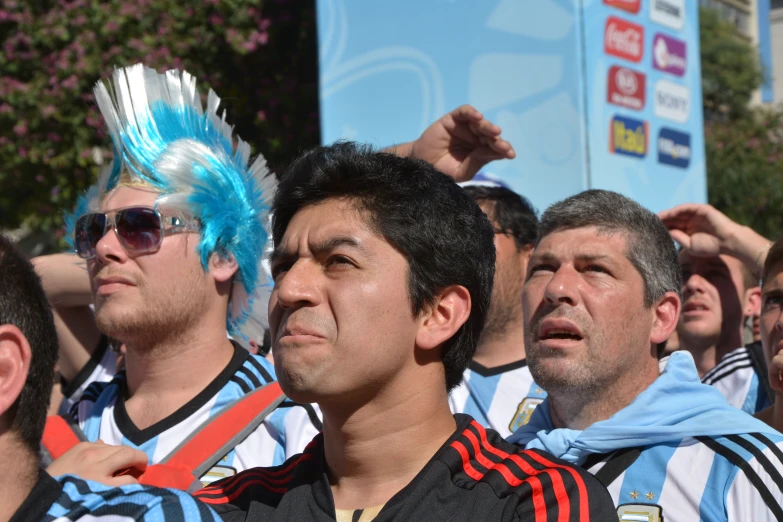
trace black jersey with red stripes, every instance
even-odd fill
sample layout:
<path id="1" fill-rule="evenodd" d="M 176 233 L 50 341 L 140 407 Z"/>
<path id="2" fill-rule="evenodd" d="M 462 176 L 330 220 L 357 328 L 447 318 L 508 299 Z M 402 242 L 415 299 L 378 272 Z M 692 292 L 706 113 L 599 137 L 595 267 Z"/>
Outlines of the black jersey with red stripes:
<path id="1" fill-rule="evenodd" d="M 457 430 L 408 485 L 390 499 L 373 520 L 377 522 L 390 520 L 467 521 L 485 520 L 551 522 L 602 521 L 617 520 L 616 510 L 608 492 L 593 476 L 581 469 L 539 450 L 524 450 L 503 440 L 495 431 L 484 428 L 467 415 L 456 413 Z M 195 494 L 196 498 L 214 508 L 227 521 L 250 520 L 335 521 L 335 508 L 326 472 L 323 448 L 323 434 L 318 434 L 302 453 L 275 467 L 250 469 L 215 483 Z"/>

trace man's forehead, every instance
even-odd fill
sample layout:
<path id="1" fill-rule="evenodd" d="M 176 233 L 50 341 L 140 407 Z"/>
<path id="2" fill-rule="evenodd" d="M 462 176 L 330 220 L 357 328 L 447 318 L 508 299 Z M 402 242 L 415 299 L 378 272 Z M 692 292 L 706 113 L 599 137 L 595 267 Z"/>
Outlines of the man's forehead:
<path id="1" fill-rule="evenodd" d="M 773 290 L 783 289 L 783 260 L 782 260 L 771 267 L 767 276 L 763 283 L 762 290 L 763 293 Z"/>
<path id="2" fill-rule="evenodd" d="M 153 206 L 160 194 L 153 190 L 144 188 L 134 187 L 119 186 L 106 194 L 101 202 L 100 207 L 101 211 L 106 211 L 135 205 L 144 206 Z"/>
<path id="3" fill-rule="evenodd" d="M 733 267 L 739 269 L 740 261 L 727 255 L 711 256 L 693 256 L 685 249 L 681 249 L 678 253 L 678 258 L 681 266 L 687 266 L 697 268 L 703 268 L 707 269 L 711 268 L 724 269 Z"/>
<path id="4" fill-rule="evenodd" d="M 572 255 L 576 257 L 626 257 L 628 242 L 628 234 L 619 230 L 601 228 L 594 226 L 577 228 L 556 230 L 542 237 L 535 249 L 534 255 L 549 254 L 555 254 Z"/>
<path id="5" fill-rule="evenodd" d="M 349 239 L 353 241 L 342 241 L 343 244 L 356 243 L 366 243 L 374 237 L 378 237 L 370 225 L 368 217 L 365 212 L 360 211 L 353 203 L 343 200 L 328 200 L 319 204 L 307 206 L 296 213 L 288 224 L 280 243 L 276 250 L 295 251 L 299 249 L 303 243 L 308 245 L 319 244 L 338 238 Z"/>

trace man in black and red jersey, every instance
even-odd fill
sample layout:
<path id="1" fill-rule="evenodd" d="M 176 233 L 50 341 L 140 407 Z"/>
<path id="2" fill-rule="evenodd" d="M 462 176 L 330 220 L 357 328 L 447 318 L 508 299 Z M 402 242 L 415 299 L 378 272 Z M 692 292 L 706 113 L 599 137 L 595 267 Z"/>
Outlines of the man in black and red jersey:
<path id="1" fill-rule="evenodd" d="M 541 451 L 523 451 L 503 441 L 495 431 L 485 429 L 467 415 L 449 413 L 448 391 L 458 385 L 476 347 L 489 307 L 495 261 L 492 226 L 476 203 L 449 178 L 427 163 L 376 152 L 351 142 L 311 150 L 295 161 L 282 178 L 274 204 L 272 271 L 275 282 L 269 311 L 276 371 L 283 389 L 293 401 L 318 403 L 323 413 L 323 430 L 303 452 L 277 467 L 251 469 L 202 490 L 195 497 L 220 511 L 226 520 L 462 520 L 599 521 L 618 519 L 607 491 L 590 475 Z"/>

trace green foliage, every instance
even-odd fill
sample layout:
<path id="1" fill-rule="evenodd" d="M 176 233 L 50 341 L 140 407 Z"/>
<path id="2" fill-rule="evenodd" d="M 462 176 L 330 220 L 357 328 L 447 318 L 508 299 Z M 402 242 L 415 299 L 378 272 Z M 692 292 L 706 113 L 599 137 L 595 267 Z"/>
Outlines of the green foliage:
<path id="1" fill-rule="evenodd" d="M 96 81 L 109 75 L 114 67 L 142 62 L 161 71 L 170 68 L 186 69 L 197 78 L 199 88 L 204 96 L 211 86 L 221 97 L 229 121 L 235 124 L 237 133 L 254 147 L 254 153 L 263 153 L 273 168 L 283 166 L 301 150 L 319 143 L 314 1 L 267 0 L 262 7 L 260 0 L 209 0 L 193 2 L 157 0 L 3 0 L 0 15 L 0 228 L 14 228 L 24 223 L 32 229 L 61 233 L 63 211 L 72 207 L 76 198 L 94 181 L 99 169 L 95 159 L 111 160 L 110 145 L 91 91 Z"/>
<path id="2" fill-rule="evenodd" d="M 749 105 L 752 94 L 762 83 L 763 77 L 756 49 L 733 25 L 723 20 L 712 10 L 700 9 L 701 64 L 709 202 L 735 220 L 750 227 L 767 237 L 774 238 L 780 236 L 783 219 L 783 111 L 779 108 L 754 108 Z"/>
<path id="3" fill-rule="evenodd" d="M 745 37 L 730 23 L 721 19 L 714 10 L 701 8 L 699 12 L 702 86 L 703 103 L 705 120 L 724 119 L 734 119 L 747 114 L 747 108 L 752 94 L 761 84 L 763 80 L 762 71 L 757 51 Z"/>
<path id="4" fill-rule="evenodd" d="M 766 237 L 774 239 L 781 235 L 783 220 L 783 113 L 778 109 L 758 109 L 745 117 L 729 122 L 718 122 L 707 125 L 705 129 L 705 142 L 708 170 L 708 182 L 710 202 L 733 219 L 752 228 Z"/>

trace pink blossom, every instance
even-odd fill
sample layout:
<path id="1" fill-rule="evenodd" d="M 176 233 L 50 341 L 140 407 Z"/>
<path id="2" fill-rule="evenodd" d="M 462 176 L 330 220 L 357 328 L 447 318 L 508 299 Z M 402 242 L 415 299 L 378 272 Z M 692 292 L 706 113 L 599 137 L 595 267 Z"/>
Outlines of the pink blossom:
<path id="1" fill-rule="evenodd" d="M 0 107 L 0 114 L 9 114 L 13 113 L 13 108 L 8 104 L 7 103 L 3 103 Z"/>
<path id="2" fill-rule="evenodd" d="M 22 158 L 27 158 L 28 154 L 26 148 L 22 147 L 19 147 L 17 151 L 18 155 Z"/>
<path id="3" fill-rule="evenodd" d="M 256 116 L 260 121 L 266 121 L 267 117 L 266 112 L 262 110 L 259 110 Z"/>
<path id="4" fill-rule="evenodd" d="M 41 108 L 41 113 L 45 119 L 51 116 L 56 112 L 56 108 L 53 105 L 49 104 L 50 105 L 46 105 Z"/>
<path id="5" fill-rule="evenodd" d="M 18 122 L 14 127 L 14 132 L 17 136 L 21 137 L 27 134 L 28 130 L 27 122 L 23 120 L 23 121 Z"/>
<path id="6" fill-rule="evenodd" d="M 223 18 L 219 15 L 215 13 L 214 13 L 210 15 L 209 20 L 210 24 L 216 26 L 223 26 L 224 22 Z"/>
<path id="7" fill-rule="evenodd" d="M 74 90 L 78 87 L 78 79 L 76 75 L 74 74 L 62 82 L 61 81 L 61 86 L 64 88 Z"/>
<path id="8" fill-rule="evenodd" d="M 39 174 L 35 176 L 35 181 L 39 183 L 43 183 L 45 180 L 44 176 Z"/>
<path id="9" fill-rule="evenodd" d="M 53 133 L 49 132 L 51 133 L 47 133 L 47 139 L 52 142 L 57 143 L 61 141 L 61 137 L 57 134 Z"/>
<path id="10" fill-rule="evenodd" d="M 114 32 L 118 30 L 119 29 L 119 25 L 115 20 L 111 20 L 105 24 L 105 29 L 109 32 Z"/>

